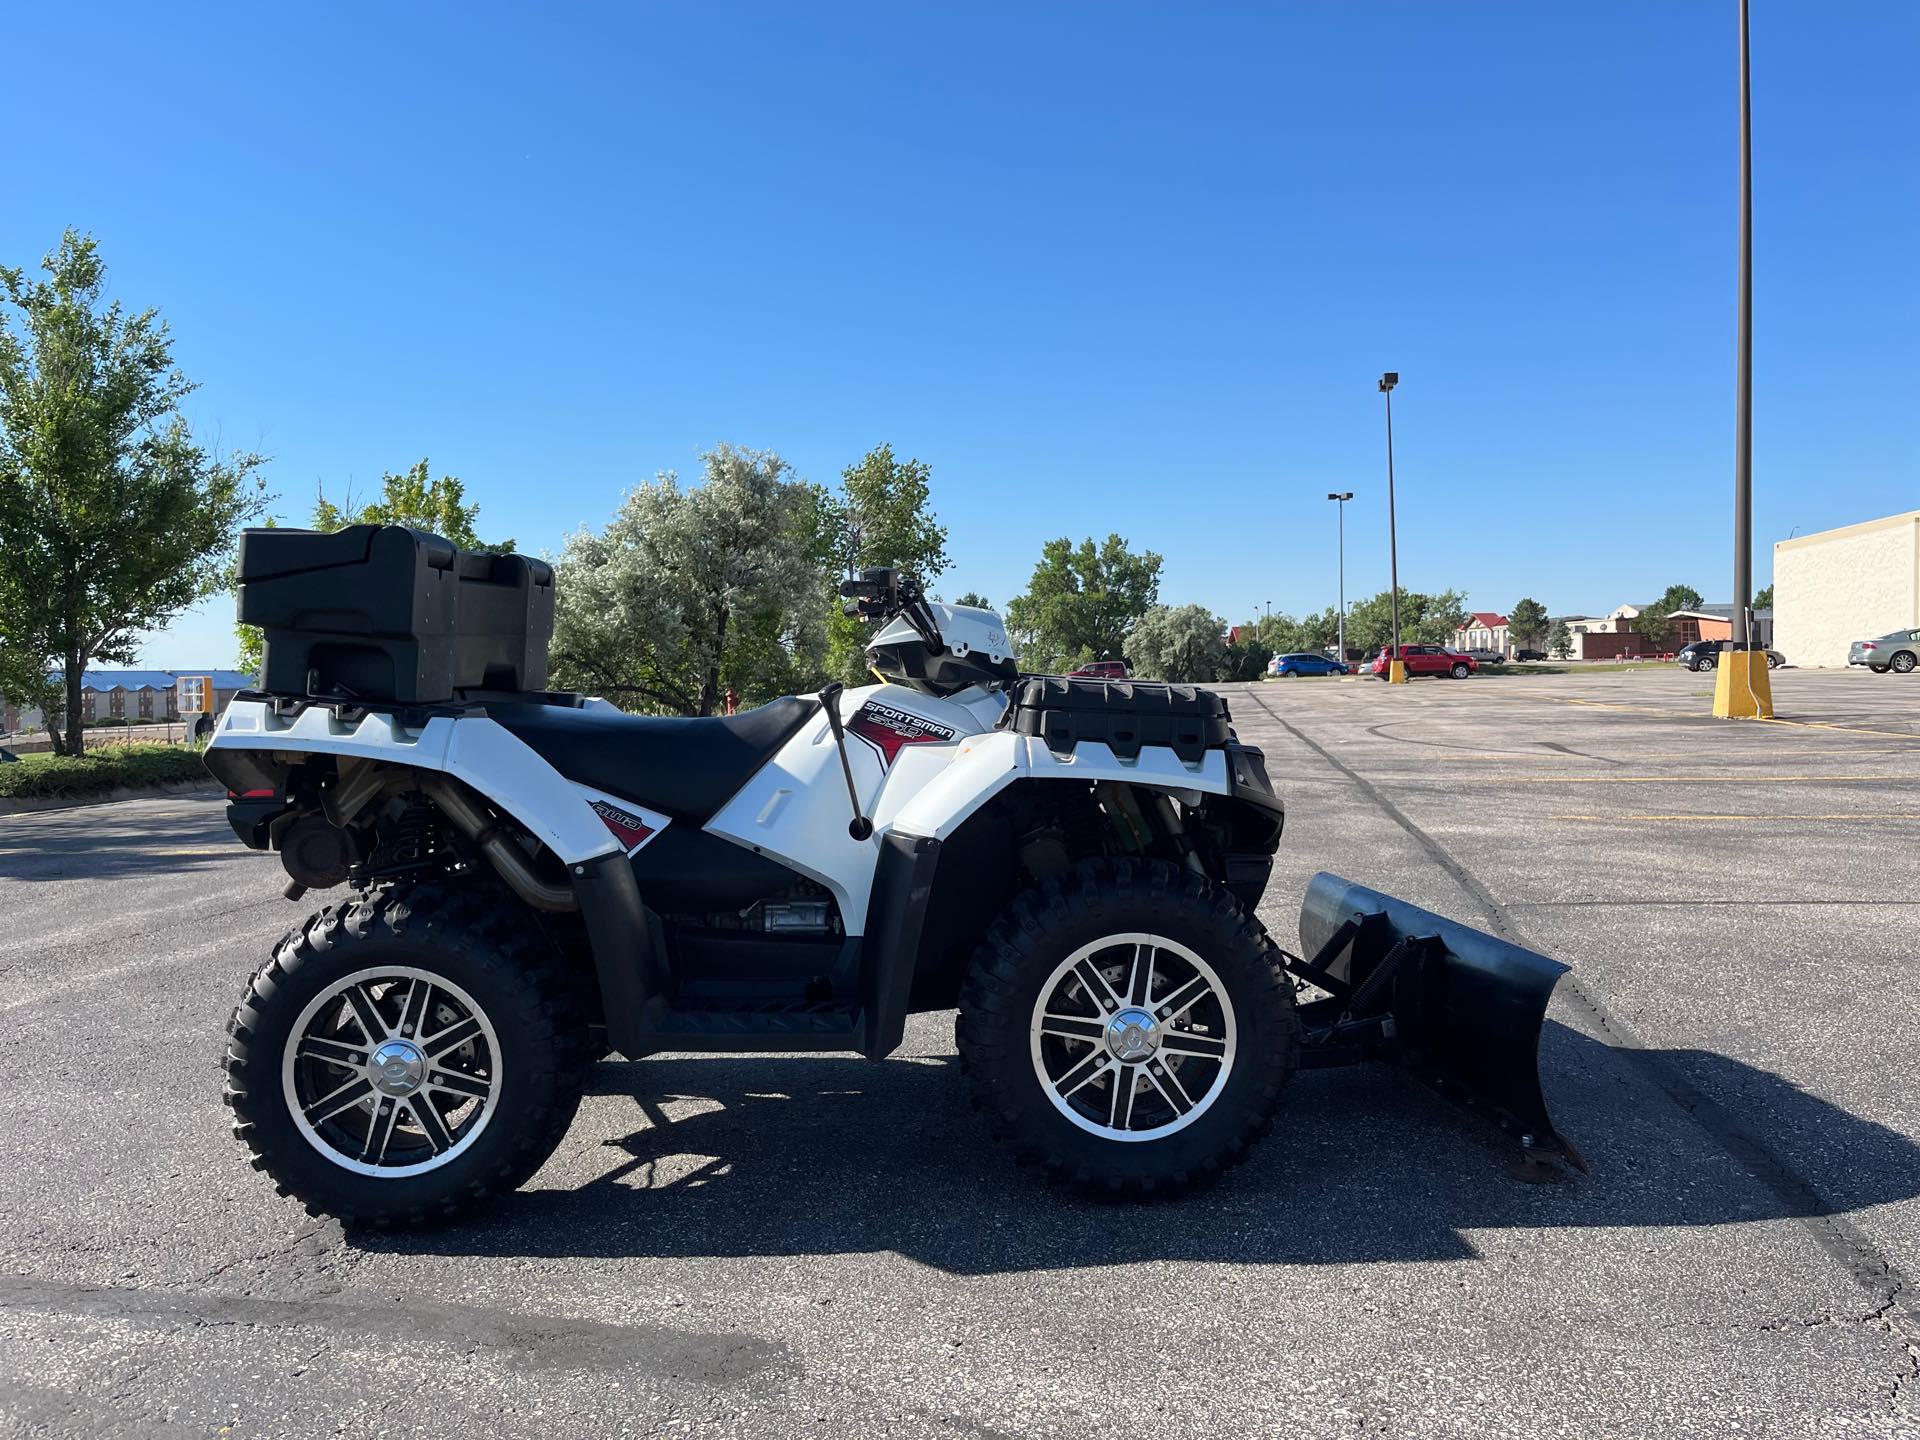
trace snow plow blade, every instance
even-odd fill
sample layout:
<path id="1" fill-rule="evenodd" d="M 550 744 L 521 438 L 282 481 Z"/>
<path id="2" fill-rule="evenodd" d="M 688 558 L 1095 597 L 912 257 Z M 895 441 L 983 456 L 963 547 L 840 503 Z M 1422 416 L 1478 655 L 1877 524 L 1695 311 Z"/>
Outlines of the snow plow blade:
<path id="1" fill-rule="evenodd" d="M 1587 1168 L 1575 1148 L 1554 1128 L 1547 1109 L 1538 1068 L 1539 1041 L 1551 992 L 1568 967 L 1538 953 L 1326 872 L 1311 881 L 1302 906 L 1299 935 L 1308 957 L 1289 964 L 1290 973 L 1327 992 L 1327 997 L 1303 1004 L 1302 1067 L 1341 1065 L 1372 1059 L 1400 1065 L 1442 1095 L 1489 1118 L 1517 1139 L 1529 1156 L 1561 1159 L 1581 1170 Z"/>

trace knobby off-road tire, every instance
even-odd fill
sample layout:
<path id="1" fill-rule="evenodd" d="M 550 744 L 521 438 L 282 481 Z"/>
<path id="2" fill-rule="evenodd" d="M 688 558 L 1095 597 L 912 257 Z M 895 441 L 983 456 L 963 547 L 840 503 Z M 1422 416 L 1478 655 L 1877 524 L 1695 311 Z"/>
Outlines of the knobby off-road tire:
<path id="1" fill-rule="evenodd" d="M 1223 889 L 1169 864 L 1124 860 L 1089 862 L 1016 898 L 991 928 L 971 963 L 961 996 L 956 1041 L 973 1102 L 1019 1160 L 1086 1191 L 1113 1196 L 1168 1195 L 1210 1182 L 1240 1160 L 1266 1129 L 1297 1062 L 1300 1030 L 1293 989 L 1264 930 Z M 1116 1138 L 1115 1104 L 1127 1106 L 1131 1138 Z M 1151 942 L 1146 989 L 1138 988 L 1141 947 Z M 1089 1066 L 1096 1077 L 1064 1094 Z M 1210 998 L 1186 1000 L 1200 982 Z M 1143 1052 L 1144 1060 L 1128 1066 L 1124 1055 Z M 1228 1063 L 1196 1051 L 1224 1052 Z"/>
<path id="2" fill-rule="evenodd" d="M 225 1098 L 255 1165 L 312 1213 L 372 1227 L 431 1225 L 526 1181 L 555 1150 L 577 1108 L 590 1052 L 576 981 L 529 918 L 510 901 L 478 889 L 421 887 L 362 894 L 322 910 L 280 942 L 271 960 L 254 975 L 229 1025 Z"/>

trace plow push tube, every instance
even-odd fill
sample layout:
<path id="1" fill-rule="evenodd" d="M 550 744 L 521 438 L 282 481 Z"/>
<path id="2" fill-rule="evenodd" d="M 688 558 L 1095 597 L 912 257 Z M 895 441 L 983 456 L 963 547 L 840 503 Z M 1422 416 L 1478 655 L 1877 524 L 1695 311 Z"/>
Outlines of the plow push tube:
<path id="1" fill-rule="evenodd" d="M 1536 952 L 1323 871 L 1314 877 L 1303 900 L 1299 929 L 1306 960 L 1289 957 L 1288 971 L 1329 994 L 1302 1006 L 1302 1066 L 1333 1066 L 1377 1059 L 1402 1066 L 1445 1097 L 1483 1114 L 1505 1129 L 1531 1154 L 1562 1159 L 1584 1171 L 1578 1151 L 1553 1128 L 1537 1069 L 1539 1041 L 1550 994 L 1568 967 Z"/>

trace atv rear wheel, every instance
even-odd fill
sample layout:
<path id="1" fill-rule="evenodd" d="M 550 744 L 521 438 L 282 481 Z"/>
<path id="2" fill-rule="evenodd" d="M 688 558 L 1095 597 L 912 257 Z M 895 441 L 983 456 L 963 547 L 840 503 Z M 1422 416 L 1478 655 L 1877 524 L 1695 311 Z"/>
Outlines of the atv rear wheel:
<path id="1" fill-rule="evenodd" d="M 312 1212 L 372 1226 L 429 1224 L 528 1179 L 556 1148 L 577 1107 L 587 1059 L 587 1035 L 573 980 L 525 912 L 485 892 L 425 887 L 361 895 L 320 912 L 282 941 L 271 961 L 254 976 L 229 1026 L 226 1100 L 256 1165 Z"/>
<path id="2" fill-rule="evenodd" d="M 972 962 L 962 995 L 956 1040 L 975 1104 L 1020 1159 L 1083 1188 L 1111 1194 L 1167 1193 L 1210 1181 L 1241 1158 L 1266 1128 L 1296 1061 L 1299 1033 L 1291 986 L 1263 929 L 1217 886 L 1162 862 L 1085 862 L 1063 878 L 1021 895 L 995 923 Z"/>

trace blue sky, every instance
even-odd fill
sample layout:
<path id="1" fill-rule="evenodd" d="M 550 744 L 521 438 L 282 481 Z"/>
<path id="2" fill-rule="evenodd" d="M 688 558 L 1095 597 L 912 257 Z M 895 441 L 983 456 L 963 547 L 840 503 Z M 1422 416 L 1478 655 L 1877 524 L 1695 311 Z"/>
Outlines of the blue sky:
<path id="1" fill-rule="evenodd" d="M 1334 600 L 1333 489 L 1348 489 L 1348 595 L 1385 586 L 1387 539 L 1379 371 L 1395 368 L 1402 583 L 1462 587 L 1485 609 L 1531 594 L 1556 611 L 1603 610 L 1685 580 L 1716 600 L 1730 596 L 1735 113 L 1734 0 L 1581 5 L 1371 0 L 1356 4 L 213 7 L 37 8 L 11 17 L 0 130 L 0 258 L 31 264 L 72 224 L 99 236 L 119 295 L 169 316 L 203 435 L 269 452 L 280 513 L 303 519 L 316 486 L 361 489 L 422 455 L 466 480 L 488 530 L 540 550 L 611 513 L 623 489 L 721 439 L 780 450 L 808 477 L 827 480 L 879 440 L 930 462 L 955 564 L 940 588 L 1017 594 L 1046 537 L 1116 531 L 1166 556 L 1163 595 L 1237 616 Z M 1757 192 L 1757 574 L 1767 578 L 1771 540 L 1920 505 L 1920 416 L 1905 353 L 1917 327 L 1920 8 L 1906 0 L 1755 0 Z M 230 610 L 220 601 L 145 646 L 148 665 L 225 663 Z"/>

